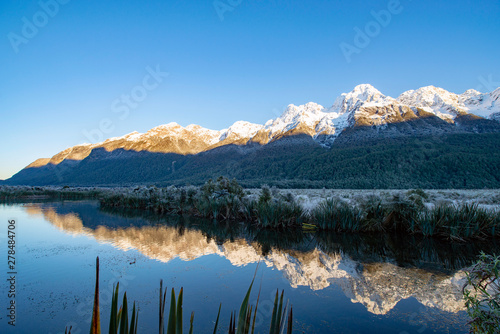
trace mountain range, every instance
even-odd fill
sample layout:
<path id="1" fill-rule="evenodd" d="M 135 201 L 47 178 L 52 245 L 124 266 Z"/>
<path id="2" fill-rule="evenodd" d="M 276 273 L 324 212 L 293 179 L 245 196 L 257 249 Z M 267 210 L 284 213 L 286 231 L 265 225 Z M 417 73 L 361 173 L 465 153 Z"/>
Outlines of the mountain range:
<path id="1" fill-rule="evenodd" d="M 489 94 L 470 89 L 459 95 L 434 86 L 430 86 L 404 92 L 397 98 L 387 97 L 371 85 L 363 84 L 355 87 L 351 92 L 340 95 L 331 106 L 327 108 L 312 102 L 298 106 L 290 104 L 282 115 L 261 125 L 240 121 L 221 131 L 208 129 L 195 125 L 182 126 L 176 123 L 161 125 L 143 133 L 133 132 L 124 136 L 111 138 L 100 143 L 76 145 L 56 154 L 51 158 L 37 159 L 3 184 L 49 185 L 54 184 L 83 185 L 171 184 L 199 183 L 208 178 L 223 174 L 237 178 L 250 186 L 265 182 L 284 186 L 369 188 L 374 187 L 461 187 L 500 187 L 499 158 L 495 148 L 500 140 L 500 87 Z M 431 174 L 443 168 L 448 169 L 446 178 L 442 173 Z M 427 178 L 418 176 L 426 171 L 431 175 Z M 427 170 L 426 166 L 432 165 L 435 171 Z M 405 177 L 404 173 L 413 173 L 413 177 Z M 385 182 L 385 178 L 392 178 L 392 182 Z M 477 162 L 483 162 L 478 170 Z"/>

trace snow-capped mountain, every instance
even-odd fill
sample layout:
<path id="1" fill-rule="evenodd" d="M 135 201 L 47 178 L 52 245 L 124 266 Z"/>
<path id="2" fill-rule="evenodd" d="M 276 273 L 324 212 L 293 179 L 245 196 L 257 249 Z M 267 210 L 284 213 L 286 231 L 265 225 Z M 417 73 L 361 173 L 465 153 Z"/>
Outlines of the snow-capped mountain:
<path id="1" fill-rule="evenodd" d="M 500 112 L 500 88 L 488 94 L 484 94 L 472 89 L 468 90 L 460 95 L 449 92 L 441 88 L 432 86 L 428 86 L 402 93 L 398 98 L 398 102 L 409 106 L 422 108 L 426 111 L 434 114 L 440 118 L 452 120 L 457 116 L 469 113 L 485 118 L 489 118 L 492 114 Z"/>
<path id="2" fill-rule="evenodd" d="M 230 140 L 248 139 L 254 137 L 259 131 L 263 129 L 263 126 L 259 124 L 256 124 L 244 121 L 237 121 L 231 126 L 227 129 L 222 130 L 218 132 L 217 140 L 214 144 L 219 141 Z"/>
<path id="3" fill-rule="evenodd" d="M 335 101 L 331 109 L 332 112 L 336 112 L 342 114 L 351 112 L 363 106 L 383 106 L 392 104 L 396 102 L 396 100 L 390 97 L 385 96 L 379 91 L 374 87 L 368 84 L 362 84 L 355 87 L 354 90 L 349 93 L 344 93 L 339 97 Z"/>
<path id="4" fill-rule="evenodd" d="M 347 113 L 342 113 L 328 110 L 316 103 L 311 102 L 304 105 L 298 106 L 290 104 L 281 116 L 273 120 L 266 122 L 264 126 L 267 136 L 268 142 L 281 137 L 287 134 L 291 135 L 301 133 L 309 135 L 315 139 L 322 135 L 331 136 L 332 139 L 339 135 L 348 124 L 347 119 Z"/>
<path id="5" fill-rule="evenodd" d="M 244 145 L 257 143 L 262 145 L 295 135 L 302 135 L 315 141 L 322 146 L 329 147 L 340 137 L 352 137 L 369 138 L 375 134 L 379 136 L 386 130 L 385 134 L 389 137 L 414 135 L 431 133 L 438 134 L 459 131 L 480 132 L 489 131 L 500 132 L 500 124 L 491 120 L 500 120 L 500 88 L 485 94 L 471 89 L 459 95 L 433 86 L 429 86 L 404 92 L 396 99 L 386 96 L 369 84 L 362 84 L 355 87 L 351 92 L 343 94 L 336 99 L 332 106 L 327 108 L 312 102 L 298 106 L 290 104 L 281 116 L 268 121 L 263 125 L 240 121 L 223 130 L 210 130 L 194 124 L 184 127 L 174 122 L 158 126 L 145 133 L 133 132 L 124 136 L 111 138 L 100 143 L 78 145 L 67 149 L 48 159 L 38 159 L 27 167 L 39 167 L 49 164 L 56 165 L 64 161 L 79 161 L 85 159 L 95 148 L 105 148 L 108 152 L 118 149 L 160 153 L 195 154 L 228 144 Z M 455 126 L 460 117 L 470 115 L 474 121 L 483 120 L 488 125 Z M 414 125 L 408 126 L 412 121 Z"/>

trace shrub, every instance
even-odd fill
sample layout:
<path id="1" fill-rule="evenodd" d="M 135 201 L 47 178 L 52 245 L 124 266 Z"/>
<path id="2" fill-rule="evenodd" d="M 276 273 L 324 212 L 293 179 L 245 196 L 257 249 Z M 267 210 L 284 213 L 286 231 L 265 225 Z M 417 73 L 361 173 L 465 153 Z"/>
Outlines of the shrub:
<path id="1" fill-rule="evenodd" d="M 271 192 L 270 188 L 266 185 L 263 185 L 261 189 L 261 193 L 259 197 L 259 204 L 269 203 L 269 202 L 272 198 Z"/>
<path id="2" fill-rule="evenodd" d="M 496 333 L 500 327 L 500 257 L 489 255 L 482 253 L 477 263 L 467 270 L 467 282 L 463 289 L 465 304 L 467 308 L 467 312 L 471 319 L 470 323 L 471 329 L 474 333 Z"/>

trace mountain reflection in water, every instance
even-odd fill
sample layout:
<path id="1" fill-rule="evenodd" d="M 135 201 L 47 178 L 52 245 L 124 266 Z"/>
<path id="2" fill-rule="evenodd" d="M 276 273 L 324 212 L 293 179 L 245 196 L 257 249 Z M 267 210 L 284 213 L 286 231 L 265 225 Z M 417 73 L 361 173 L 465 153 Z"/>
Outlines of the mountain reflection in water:
<path id="1" fill-rule="evenodd" d="M 219 223 L 191 217 L 171 216 L 158 216 L 138 211 L 124 210 L 103 212 L 95 201 L 80 202 L 44 203 L 24 205 L 26 212 L 31 215 L 41 215 L 54 226 L 69 234 L 90 236 L 103 243 L 108 243 L 121 250 L 135 249 L 149 258 L 164 262 L 177 258 L 188 261 L 210 254 L 216 254 L 225 258 L 235 266 L 243 266 L 260 261 L 267 266 L 281 271 L 291 287 L 307 286 L 314 290 L 324 289 L 332 284 L 339 286 L 351 301 L 364 305 L 368 311 L 374 314 L 387 314 L 400 300 L 414 297 L 423 305 L 454 313 L 464 309 L 461 290 L 465 277 L 463 269 L 473 263 L 480 251 L 493 252 L 498 249 L 497 242 L 460 244 L 411 236 L 380 234 L 374 235 L 318 233 L 304 233 L 300 231 L 277 232 L 266 230 L 256 230 L 234 222 Z"/>

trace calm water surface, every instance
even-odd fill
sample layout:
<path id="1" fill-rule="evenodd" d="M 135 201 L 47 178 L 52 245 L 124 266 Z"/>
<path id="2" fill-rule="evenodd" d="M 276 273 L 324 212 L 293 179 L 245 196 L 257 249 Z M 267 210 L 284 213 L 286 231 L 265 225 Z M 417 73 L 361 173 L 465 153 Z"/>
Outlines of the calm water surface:
<path id="1" fill-rule="evenodd" d="M 15 328 L 7 324 L 7 262 L 2 263 L 0 329 L 1 333 L 63 333 L 65 326 L 73 326 L 73 334 L 88 333 L 92 307 L 96 256 L 100 256 L 101 316 L 103 332 L 107 332 L 112 285 L 119 280 L 122 293 L 125 289 L 130 300 L 135 300 L 139 307 L 139 327 L 141 333 L 157 333 L 158 293 L 160 278 L 168 288 L 184 288 L 184 311 L 186 327 L 191 311 L 195 312 L 195 333 L 212 333 L 218 307 L 222 302 L 221 329 L 227 330 L 230 312 L 238 309 L 257 268 L 256 285 L 252 298 L 254 304 L 260 285 L 261 291 L 257 321 L 259 332 L 265 333 L 269 325 L 275 289 L 283 289 L 294 309 L 294 333 L 468 333 L 461 294 L 464 277 L 463 268 L 471 264 L 481 250 L 498 253 L 500 246 L 493 241 L 482 243 L 452 244 L 410 237 L 343 235 L 319 233 L 280 233 L 246 229 L 238 224 L 221 224 L 184 217 L 160 217 L 134 212 L 117 212 L 101 211 L 97 202 L 89 201 L 0 205 L 2 252 L 7 255 L 7 221 L 14 218 L 17 223 L 17 281 L 16 289 L 17 319 Z"/>

